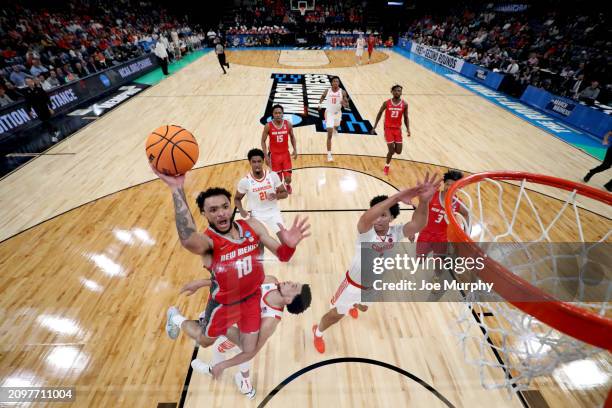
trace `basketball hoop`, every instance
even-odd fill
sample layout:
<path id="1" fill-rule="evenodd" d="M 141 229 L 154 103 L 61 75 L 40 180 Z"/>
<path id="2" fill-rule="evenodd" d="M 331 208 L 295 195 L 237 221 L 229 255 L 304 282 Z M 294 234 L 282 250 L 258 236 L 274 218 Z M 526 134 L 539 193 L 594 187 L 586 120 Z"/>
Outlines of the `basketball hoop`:
<path id="1" fill-rule="evenodd" d="M 298 8 L 299 8 L 299 13 L 300 11 L 301 16 L 305 16 L 306 10 L 306 6 L 300 4 Z"/>
<path id="2" fill-rule="evenodd" d="M 612 294 L 610 280 L 602 280 L 605 294 L 594 302 L 577 295 L 568 303 L 542 289 L 550 287 L 551 281 L 563 285 L 568 278 L 565 270 L 561 271 L 567 264 L 560 255 L 552 254 L 550 274 L 535 276 L 534 266 L 544 262 L 528 250 L 538 243 L 543 246 L 554 245 L 550 236 L 560 218 L 566 226 L 573 219 L 576 223 L 576 244 L 581 250 L 575 270 L 579 286 L 584 277 L 581 272 L 590 261 L 591 248 L 603 247 L 612 234 L 612 227 L 600 238 L 587 243 L 575 197 L 583 196 L 612 206 L 612 194 L 584 185 L 559 178 L 522 172 L 499 171 L 475 174 L 459 180 L 450 187 L 445 198 L 445 208 L 448 219 L 448 237 L 455 251 L 467 256 L 484 258 L 484 268 L 476 272 L 477 279 L 493 284 L 494 294 L 485 301 L 468 293 L 465 300 L 469 306 L 458 321 L 462 329 L 459 335 L 467 360 L 480 367 L 481 383 L 487 388 L 505 387 L 509 390 L 525 390 L 534 377 L 550 374 L 560 365 L 612 349 L 612 308 L 608 302 Z M 547 224 L 527 193 L 526 182 L 550 186 L 569 192 L 559 211 Z M 452 201 L 455 196 L 462 199 L 461 206 L 470 214 L 468 222 L 452 211 Z M 524 240 L 516 230 L 521 223 L 531 232 L 539 230 L 535 239 Z M 490 378 L 490 367 L 500 367 L 507 373 L 503 381 Z M 492 250 L 496 244 L 504 242 L 517 249 L 507 253 Z M 518 181 L 521 185 L 503 184 L 515 190 L 509 194 L 499 181 Z M 469 357 L 476 350 L 467 345 L 475 343 L 480 354 L 477 358 Z M 535 221 L 518 220 L 520 214 L 522 219 L 531 214 Z M 506 199 L 505 195 L 516 195 L 515 203 Z M 517 301 L 517 294 L 521 294 L 530 301 Z M 495 198 L 483 201 L 483 196 L 488 194 Z M 487 203 L 497 200 L 494 206 L 482 207 Z M 524 254 L 530 254 L 518 262 L 514 261 Z M 523 259 L 527 261 L 516 267 Z M 492 343 L 491 336 L 498 340 Z M 510 209 L 511 217 L 506 214 Z"/>

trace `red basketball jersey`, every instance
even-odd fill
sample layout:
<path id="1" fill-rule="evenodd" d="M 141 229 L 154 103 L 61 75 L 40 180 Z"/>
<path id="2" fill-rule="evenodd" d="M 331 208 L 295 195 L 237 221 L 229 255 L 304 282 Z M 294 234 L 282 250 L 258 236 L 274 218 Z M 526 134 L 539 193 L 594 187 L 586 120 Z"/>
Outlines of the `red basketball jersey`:
<path id="1" fill-rule="evenodd" d="M 369 49 L 373 49 L 375 45 L 375 38 L 371 36 L 370 36 L 367 41 L 367 44 Z"/>
<path id="2" fill-rule="evenodd" d="M 223 304 L 230 304 L 238 302 L 258 290 L 264 279 L 264 270 L 261 260 L 263 248 L 258 235 L 253 230 L 244 220 L 236 220 L 241 239 L 237 240 L 225 237 L 210 228 L 205 231 L 206 235 L 212 239 L 214 247 L 210 270 L 213 276 L 213 285 L 211 289 L 211 296 L 217 302 Z"/>
<path id="3" fill-rule="evenodd" d="M 269 125 L 270 152 L 275 153 L 281 153 L 288 152 L 288 147 L 289 131 L 288 122 L 284 119 L 281 128 L 277 128 L 273 121 L 270 122 Z"/>
<path id="4" fill-rule="evenodd" d="M 385 128 L 402 128 L 402 118 L 404 115 L 404 109 L 405 103 L 403 99 L 401 99 L 399 105 L 394 105 L 392 100 L 390 98 L 387 102 L 387 109 L 385 109 Z"/>
<path id="5" fill-rule="evenodd" d="M 438 191 L 433 196 L 429 204 L 428 222 L 425 228 L 420 233 L 420 235 L 427 235 L 446 236 L 448 223 L 447 222 L 447 218 L 444 207 L 444 203 L 440 203 L 440 192 Z M 460 203 L 458 199 L 454 197 L 452 205 L 453 212 L 458 212 Z"/>

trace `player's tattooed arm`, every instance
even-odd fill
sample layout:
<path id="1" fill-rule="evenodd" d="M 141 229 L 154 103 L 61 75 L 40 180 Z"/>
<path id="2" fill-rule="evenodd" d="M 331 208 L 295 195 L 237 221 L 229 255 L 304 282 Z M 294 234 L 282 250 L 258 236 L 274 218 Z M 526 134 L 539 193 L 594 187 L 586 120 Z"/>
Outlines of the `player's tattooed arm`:
<path id="1" fill-rule="evenodd" d="M 193 253 L 201 255 L 208 251 L 210 247 L 208 241 L 203 234 L 197 232 L 195 222 L 187 204 L 185 194 L 182 187 L 173 188 L 172 193 L 174 203 L 176 227 L 182 246 Z"/>
<path id="2" fill-rule="evenodd" d="M 382 116 L 382 115 L 386 108 L 386 100 L 382 105 L 376 117 L 375 123 L 373 127 L 370 132 L 371 134 L 375 134 L 375 129 L 377 126 Z"/>

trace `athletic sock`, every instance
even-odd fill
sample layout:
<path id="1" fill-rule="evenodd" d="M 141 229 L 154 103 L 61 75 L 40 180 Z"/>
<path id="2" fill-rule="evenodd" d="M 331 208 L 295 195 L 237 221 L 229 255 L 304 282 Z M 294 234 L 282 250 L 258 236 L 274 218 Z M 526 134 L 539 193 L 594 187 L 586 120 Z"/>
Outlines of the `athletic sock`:
<path id="1" fill-rule="evenodd" d="M 185 317 L 180 314 L 175 314 L 177 315 L 172 316 L 171 321 L 178 326 L 181 327 L 182 323 L 186 320 L 187 320 Z"/>
<path id="2" fill-rule="evenodd" d="M 318 325 L 315 331 L 315 336 L 319 337 L 323 337 L 323 334 L 320 330 L 319 332 Z"/>

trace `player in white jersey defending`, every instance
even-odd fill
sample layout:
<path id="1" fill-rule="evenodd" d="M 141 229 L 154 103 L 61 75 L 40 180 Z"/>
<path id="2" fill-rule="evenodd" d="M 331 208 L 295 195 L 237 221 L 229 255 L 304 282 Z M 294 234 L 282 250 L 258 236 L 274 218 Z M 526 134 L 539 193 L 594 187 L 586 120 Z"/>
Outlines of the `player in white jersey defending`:
<path id="1" fill-rule="evenodd" d="M 340 88 L 340 79 L 335 75 L 331 80 L 331 88 L 325 90 L 321 97 L 318 108 L 319 110 L 323 108 L 322 104 L 325 99 L 325 121 L 327 133 L 327 160 L 331 162 L 333 158 L 331 150 L 333 146 L 331 142 L 333 133 L 337 133 L 337 129 L 340 125 L 342 117 L 342 107 L 347 108 L 349 105 L 347 92 Z"/>
<path id="2" fill-rule="evenodd" d="M 243 218 L 247 218 L 249 214 L 244 208 L 242 204 L 242 199 L 246 194 L 250 209 L 250 215 L 254 218 L 265 224 L 271 232 L 278 234 L 280 230 L 279 224 L 284 225 L 280 210 L 278 206 L 277 200 L 287 198 L 288 194 L 278 175 L 274 172 L 264 169 L 264 152 L 256 148 L 250 150 L 247 157 L 251 166 L 251 171 L 243 178 L 239 181 L 236 194 L 234 200 L 235 205 Z"/>
<path id="3" fill-rule="evenodd" d="M 380 253 L 390 250 L 405 237 L 413 236 L 426 226 L 429 209 L 429 202 L 440 185 L 441 179 L 435 176 L 430 180 L 427 173 L 424 180 L 414 187 L 403 190 L 390 197 L 383 195 L 374 197 L 370 203 L 370 208 L 360 218 L 357 224 L 358 235 L 356 240 L 355 251 L 350 267 L 344 279 L 331 300 L 330 310 L 323 316 L 318 324 L 313 325 L 314 345 L 317 351 L 325 353 L 325 343 L 323 339 L 323 332 L 328 328 L 342 319 L 348 313 L 354 318 L 358 317 L 358 309 L 366 312 L 368 305 L 361 301 L 361 292 L 370 289 L 362 285 L 361 276 L 361 249 L 363 243 L 367 243 L 375 250 Z M 410 204 L 414 197 L 419 197 L 419 202 L 409 223 L 395 225 L 390 225 L 391 221 L 399 215 L 399 202 Z"/>
<path id="4" fill-rule="evenodd" d="M 278 324 L 281 320 L 285 307 L 290 314 L 300 314 L 310 306 L 311 300 L 310 285 L 293 282 L 280 282 L 273 276 L 267 275 L 261 287 L 262 293 L 260 302 L 261 310 L 261 323 L 258 340 L 255 350 L 250 355 L 246 354 L 240 360 L 253 357 L 263 346 L 275 331 Z M 191 365 L 194 370 L 207 374 L 212 374 L 213 368 L 219 376 L 223 370 L 234 365 L 239 365 L 240 371 L 235 374 L 234 379 L 241 393 L 251 399 L 255 398 L 255 390 L 250 381 L 250 361 L 241 361 L 237 363 L 236 356 L 226 359 L 229 353 L 241 354 L 238 327 L 231 327 L 225 336 L 218 337 L 213 346 L 213 358 L 210 365 L 198 359 L 193 360 Z M 208 279 L 190 282 L 181 289 L 181 293 L 186 292 L 189 297 L 200 288 L 210 284 Z"/>
<path id="5" fill-rule="evenodd" d="M 366 43 L 365 39 L 361 33 L 356 41 L 356 53 L 357 65 L 361 65 L 361 62 L 365 47 Z"/>

